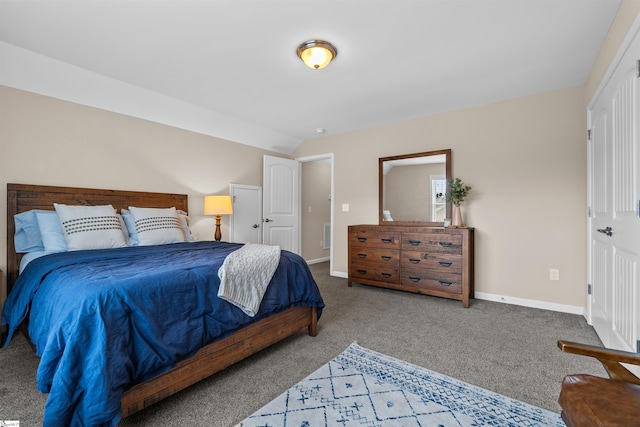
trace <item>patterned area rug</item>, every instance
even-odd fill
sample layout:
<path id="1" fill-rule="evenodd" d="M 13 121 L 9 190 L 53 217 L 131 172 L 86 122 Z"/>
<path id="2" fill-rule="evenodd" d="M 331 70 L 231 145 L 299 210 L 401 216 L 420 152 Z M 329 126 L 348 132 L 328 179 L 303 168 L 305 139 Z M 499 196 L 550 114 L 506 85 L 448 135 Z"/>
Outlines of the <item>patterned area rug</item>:
<path id="1" fill-rule="evenodd" d="M 328 426 L 433 427 L 524 426 L 552 426 L 565 427 L 558 414 L 539 408 L 367 349 L 353 343 L 345 351 L 242 422 L 237 427 L 319 427 Z"/>

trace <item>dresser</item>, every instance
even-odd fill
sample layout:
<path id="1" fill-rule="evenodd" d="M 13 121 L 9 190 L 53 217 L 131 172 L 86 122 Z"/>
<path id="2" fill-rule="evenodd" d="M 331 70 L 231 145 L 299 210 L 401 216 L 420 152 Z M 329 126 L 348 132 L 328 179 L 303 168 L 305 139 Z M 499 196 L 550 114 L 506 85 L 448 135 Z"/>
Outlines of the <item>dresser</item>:
<path id="1" fill-rule="evenodd" d="M 469 305 L 469 299 L 474 297 L 474 228 L 457 228 L 372 225 L 355 225 L 348 227 L 349 262 L 348 287 L 354 282 L 363 284 L 459 300 L 466 309 Z"/>

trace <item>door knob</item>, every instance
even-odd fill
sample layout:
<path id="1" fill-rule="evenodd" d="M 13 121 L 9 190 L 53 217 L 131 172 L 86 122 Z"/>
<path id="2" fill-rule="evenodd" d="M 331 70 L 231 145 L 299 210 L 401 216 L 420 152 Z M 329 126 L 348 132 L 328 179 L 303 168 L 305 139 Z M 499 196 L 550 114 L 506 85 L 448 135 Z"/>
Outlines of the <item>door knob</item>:
<path id="1" fill-rule="evenodd" d="M 611 227 L 607 227 L 604 229 L 597 229 L 598 232 L 605 234 L 608 236 L 612 236 L 612 229 Z"/>
<path id="2" fill-rule="evenodd" d="M 252 228 L 256 229 L 257 228 L 260 226 L 257 224 L 253 224 Z"/>
<path id="3" fill-rule="evenodd" d="M 268 222 L 266 223 L 271 222 L 272 222 L 272 220 L 268 218 L 267 218 L 263 220 L 265 221 L 263 222 Z"/>

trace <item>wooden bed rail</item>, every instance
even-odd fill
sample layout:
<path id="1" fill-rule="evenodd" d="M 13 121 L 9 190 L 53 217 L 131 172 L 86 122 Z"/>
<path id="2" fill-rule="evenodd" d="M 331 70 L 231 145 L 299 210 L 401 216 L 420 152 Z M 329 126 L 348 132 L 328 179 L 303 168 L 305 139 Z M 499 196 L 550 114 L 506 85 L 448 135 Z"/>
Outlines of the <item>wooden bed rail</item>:
<path id="1" fill-rule="evenodd" d="M 245 358 L 297 332 L 306 327 L 310 336 L 317 336 L 317 309 L 313 307 L 295 307 L 276 315 L 265 318 L 242 329 L 228 337 L 213 343 L 203 348 L 190 358 L 178 364 L 170 370 L 144 383 L 138 384 L 124 393 L 122 400 L 123 417 L 129 416 L 199 381 L 208 377 Z"/>

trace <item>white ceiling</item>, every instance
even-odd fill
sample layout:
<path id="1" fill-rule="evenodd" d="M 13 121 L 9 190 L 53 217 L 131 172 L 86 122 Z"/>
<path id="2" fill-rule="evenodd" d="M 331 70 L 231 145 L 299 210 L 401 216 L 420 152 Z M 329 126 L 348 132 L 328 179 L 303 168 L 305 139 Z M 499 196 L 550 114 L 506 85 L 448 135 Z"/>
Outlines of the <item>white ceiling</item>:
<path id="1" fill-rule="evenodd" d="M 210 0 L 66 1 L 0 0 L 0 84 L 164 123 L 250 145 L 289 154 L 303 141 L 321 136 L 316 130 L 323 127 L 328 135 L 584 84 L 621 0 Z M 313 38 L 327 39 L 339 49 L 337 59 L 324 70 L 308 70 L 295 55 L 298 44 Z"/>

